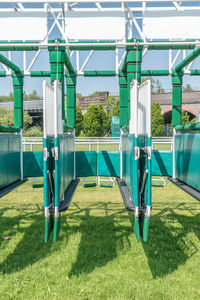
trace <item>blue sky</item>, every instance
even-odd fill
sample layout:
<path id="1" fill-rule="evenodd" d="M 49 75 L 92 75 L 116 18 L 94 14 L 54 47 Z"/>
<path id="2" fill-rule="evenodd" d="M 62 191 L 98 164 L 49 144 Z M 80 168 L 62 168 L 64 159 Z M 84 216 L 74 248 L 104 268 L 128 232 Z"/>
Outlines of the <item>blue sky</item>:
<path id="1" fill-rule="evenodd" d="M 78 77 L 77 84 L 77 92 L 86 95 L 90 94 L 96 91 L 109 91 L 110 93 L 115 95 L 119 93 L 118 81 L 117 77 L 90 78 Z M 115 57 L 113 51 L 96 51 L 93 55 L 87 66 L 86 70 L 115 70 Z M 142 68 L 144 70 L 151 69 L 168 69 L 168 51 L 157 51 L 148 51 L 143 59 Z M 25 77 L 24 84 L 24 88 L 27 93 L 30 93 L 35 88 L 41 96 L 42 94 L 42 78 L 31 78 Z M 40 55 L 32 70 L 49 70 L 48 51 L 44 50 Z M 0 95 L 8 95 L 10 91 L 12 91 L 12 78 L 1 78 L 1 84 Z M 200 89 L 200 78 L 195 76 L 196 77 L 184 76 L 184 84 L 189 83 L 195 89 Z M 157 77 L 154 79 L 158 79 L 161 81 L 163 88 L 167 91 L 171 91 L 171 76 L 167 77 Z M 22 67 L 22 55 L 18 52 L 14 52 L 12 56 L 14 61 L 18 66 Z M 200 69 L 199 67 L 200 63 L 200 59 L 199 58 L 195 60 L 192 68 Z M 56 28 L 52 33 L 51 39 L 59 37 L 59 34 Z M 88 53 L 89 52 L 83 52 L 80 57 L 80 63 L 82 62 Z M 33 53 L 27 53 L 28 61 L 32 61 L 31 60 Z M 75 56 L 72 57 L 72 62 L 75 67 Z M 137 32 L 134 32 L 134 37 L 138 37 Z M 124 52 L 120 50 L 120 56 Z M 1 66 L 0 70 L 4 70 Z M 80 5 L 84 7 L 84 4 Z M 181 59 L 176 62 L 178 63 Z M 1 3 L 0 7 L 2 7 Z M 187 50 L 187 54 L 189 53 Z M 3 52 L 0 53 L 4 54 Z"/>

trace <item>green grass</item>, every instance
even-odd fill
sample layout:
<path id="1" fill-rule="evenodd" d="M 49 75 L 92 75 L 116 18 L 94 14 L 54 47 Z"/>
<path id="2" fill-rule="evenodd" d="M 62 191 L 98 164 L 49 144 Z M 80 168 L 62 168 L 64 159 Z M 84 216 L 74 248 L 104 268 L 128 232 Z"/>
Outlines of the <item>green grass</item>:
<path id="1" fill-rule="evenodd" d="M 61 229 L 58 242 L 52 243 L 52 237 L 47 244 L 43 244 L 44 232 L 44 216 L 41 210 L 43 199 L 42 189 L 32 189 L 27 182 L 1 199 L 0 206 L 0 236 L 11 236 L 10 240 L 0 240 L 0 299 L 86 299 L 150 299 L 154 300 L 179 299 L 200 299 L 200 288 L 199 284 L 200 272 L 199 266 L 200 258 L 200 203 L 167 181 L 167 185 L 163 188 L 153 188 L 153 206 L 150 224 L 149 241 L 145 243 L 138 243 L 132 231 L 132 215 L 124 209 L 123 203 L 117 185 L 113 189 L 105 188 L 84 188 L 79 185 L 69 210 L 61 214 Z"/>

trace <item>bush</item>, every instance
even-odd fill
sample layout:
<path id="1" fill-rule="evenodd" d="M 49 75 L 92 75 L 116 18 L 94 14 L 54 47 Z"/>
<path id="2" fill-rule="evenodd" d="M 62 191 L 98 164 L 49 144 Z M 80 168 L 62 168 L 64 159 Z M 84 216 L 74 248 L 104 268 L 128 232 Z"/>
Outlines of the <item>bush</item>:
<path id="1" fill-rule="evenodd" d="M 83 128 L 83 117 L 82 112 L 80 108 L 80 107 L 77 106 L 76 109 L 76 122 L 75 135 L 78 136 L 80 135 L 81 131 Z"/>
<path id="2" fill-rule="evenodd" d="M 31 127 L 30 127 L 26 130 L 23 132 L 23 136 L 28 137 L 41 137 L 43 136 L 43 132 L 41 127 L 39 126 L 33 126 Z"/>
<path id="3" fill-rule="evenodd" d="M 92 137 L 93 136 L 103 136 L 108 132 L 110 127 L 109 120 L 109 119 L 103 109 L 103 107 L 100 103 L 100 105 L 96 105 L 92 104 L 90 105 L 89 105 L 88 109 L 85 115 L 84 116 L 83 122 L 84 130 L 85 135 L 88 136 Z"/>
<path id="4" fill-rule="evenodd" d="M 154 102 L 151 106 L 151 122 L 152 136 L 161 136 L 163 134 L 164 130 L 164 118 L 161 112 L 161 108 L 159 103 Z"/>
<path id="5" fill-rule="evenodd" d="M 0 125 L 10 126 L 14 126 L 14 111 L 12 110 L 7 110 L 3 108 L 0 108 Z M 32 123 L 32 117 L 27 113 L 29 112 L 24 111 L 24 125 L 23 129 L 26 130 Z"/>

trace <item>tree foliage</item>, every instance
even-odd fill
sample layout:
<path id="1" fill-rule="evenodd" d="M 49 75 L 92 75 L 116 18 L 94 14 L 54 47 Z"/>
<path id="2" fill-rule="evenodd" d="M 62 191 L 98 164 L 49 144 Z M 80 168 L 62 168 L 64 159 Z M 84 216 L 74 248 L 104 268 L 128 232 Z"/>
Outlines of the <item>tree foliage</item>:
<path id="1" fill-rule="evenodd" d="M 189 124 L 190 122 L 190 120 L 189 115 L 186 111 L 182 110 L 182 125 Z"/>
<path id="2" fill-rule="evenodd" d="M 152 136 L 161 136 L 163 134 L 164 130 L 164 118 L 161 112 L 161 107 L 159 103 L 155 102 L 151 104 L 151 122 Z"/>
<path id="3" fill-rule="evenodd" d="M 116 116 L 119 117 L 119 98 L 114 104 L 112 110 L 112 116 Z"/>
<path id="4" fill-rule="evenodd" d="M 183 86 L 183 92 L 189 92 L 194 91 L 191 86 L 190 84 L 185 84 L 187 85 Z"/>
<path id="5" fill-rule="evenodd" d="M 76 125 L 75 132 L 76 136 L 79 136 L 81 132 L 81 131 L 83 128 L 83 117 L 82 112 L 80 107 L 76 106 Z"/>
<path id="6" fill-rule="evenodd" d="M 84 130 L 84 134 L 91 137 L 94 136 L 104 136 L 108 131 L 110 127 L 109 120 L 109 119 L 103 109 L 103 107 L 101 104 L 99 105 L 90 104 L 85 115 L 84 116 L 83 122 Z"/>
<path id="7" fill-rule="evenodd" d="M 162 88 L 162 84 L 158 79 L 156 80 L 151 77 L 147 78 L 142 78 L 142 83 L 149 79 L 151 80 L 151 90 L 152 94 L 161 94 L 165 93 L 165 91 L 163 87 Z"/>
<path id="8" fill-rule="evenodd" d="M 2 125 L 9 126 L 13 126 L 14 124 L 14 111 L 12 110 L 7 110 L 3 108 L 0 108 L 0 124 Z M 29 112 L 24 111 L 24 130 L 28 130 L 27 129 L 32 123 L 32 117 L 27 113 Z"/>

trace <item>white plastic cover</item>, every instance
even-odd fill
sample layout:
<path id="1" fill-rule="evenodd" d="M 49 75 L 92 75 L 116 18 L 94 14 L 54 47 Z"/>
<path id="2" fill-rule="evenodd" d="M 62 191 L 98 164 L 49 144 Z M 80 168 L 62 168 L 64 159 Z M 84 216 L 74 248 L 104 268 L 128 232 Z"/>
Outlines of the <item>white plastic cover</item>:
<path id="1" fill-rule="evenodd" d="M 119 12 L 75 12 L 70 11 L 66 12 L 65 25 L 65 30 L 67 39 L 90 40 L 122 40 L 125 36 L 125 13 Z"/>
<path id="2" fill-rule="evenodd" d="M 161 11 L 146 11 L 143 15 L 143 30 L 146 38 L 153 39 L 200 39 L 200 11 L 165 11 L 167 12 Z"/>
<path id="3" fill-rule="evenodd" d="M 55 80 L 54 83 L 54 133 L 56 138 L 58 134 L 62 134 L 63 132 L 63 128 L 62 111 L 62 87 L 59 81 Z"/>
<path id="4" fill-rule="evenodd" d="M 136 138 L 139 134 L 147 134 L 149 138 L 151 135 L 151 84 L 150 80 L 145 81 L 142 85 L 137 85 L 137 81 L 133 80 L 131 83 L 131 89 L 130 110 L 129 131 L 130 134 L 135 134 Z"/>
<path id="5" fill-rule="evenodd" d="M 0 40 L 6 40 L 4 41 L 12 40 L 16 41 L 17 40 L 31 40 L 29 41 L 38 40 L 43 40 L 47 34 L 47 15 L 46 13 L 36 12 L 1 12 L 0 15 Z"/>
<path id="6" fill-rule="evenodd" d="M 61 85 L 55 79 L 54 84 L 54 86 L 53 86 L 49 84 L 45 81 L 43 81 L 43 121 L 44 133 L 44 137 L 49 136 L 55 136 L 55 137 L 59 134 L 63 133 L 62 109 L 62 92 Z"/>

